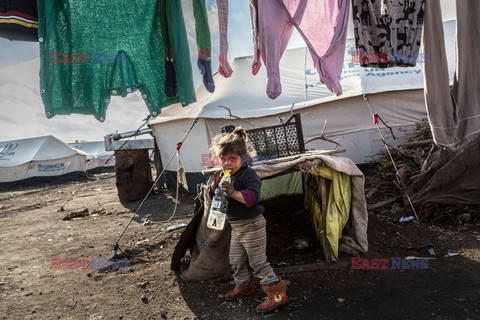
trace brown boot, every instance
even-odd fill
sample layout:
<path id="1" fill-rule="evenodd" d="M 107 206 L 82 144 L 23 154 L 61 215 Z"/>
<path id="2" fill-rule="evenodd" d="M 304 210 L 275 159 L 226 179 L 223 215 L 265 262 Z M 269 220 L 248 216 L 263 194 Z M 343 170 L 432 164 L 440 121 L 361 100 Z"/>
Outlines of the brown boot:
<path id="1" fill-rule="evenodd" d="M 271 311 L 284 304 L 288 302 L 288 297 L 286 293 L 286 284 L 284 280 L 273 284 L 262 286 L 262 288 L 267 295 L 267 297 L 261 304 L 257 306 L 256 311 L 260 313 L 265 313 Z"/>
<path id="2" fill-rule="evenodd" d="M 225 300 L 229 301 L 237 299 L 241 297 L 245 297 L 250 296 L 255 292 L 255 277 L 252 276 L 250 283 L 246 286 L 241 287 L 237 286 L 232 290 L 225 294 Z"/>

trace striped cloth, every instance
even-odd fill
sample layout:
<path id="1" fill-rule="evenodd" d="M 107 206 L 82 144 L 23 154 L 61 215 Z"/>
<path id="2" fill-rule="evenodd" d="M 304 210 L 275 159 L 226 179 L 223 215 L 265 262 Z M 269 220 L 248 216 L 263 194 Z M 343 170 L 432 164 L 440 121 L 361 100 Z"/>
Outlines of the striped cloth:
<path id="1" fill-rule="evenodd" d="M 216 0 L 217 6 L 218 17 L 219 27 L 220 43 L 219 66 L 219 72 L 223 77 L 227 78 L 231 76 L 233 72 L 229 64 L 227 59 L 228 47 L 228 0 Z"/>
<path id="2" fill-rule="evenodd" d="M 37 33 L 38 29 L 38 17 L 37 4 L 36 0 L 24 0 L 20 1 L 0 1 L 0 37 L 11 40 L 28 41 L 38 41 L 38 37 Z"/>
<path id="3" fill-rule="evenodd" d="M 267 261 L 266 252 L 266 221 L 262 213 L 253 218 L 245 220 L 238 220 L 230 222 L 232 228 L 229 259 L 235 271 L 234 276 L 234 280 L 237 286 L 245 286 L 249 284 L 251 276 L 247 263 L 247 259 L 255 277 L 257 277 L 262 285 L 266 285 L 280 281 Z"/>
<path id="4" fill-rule="evenodd" d="M 222 54 L 226 55 L 228 51 L 228 39 L 227 35 L 228 31 L 228 0 L 217 0 L 216 3 L 217 3 L 218 19 L 219 23 L 220 47 L 220 54 Z"/>

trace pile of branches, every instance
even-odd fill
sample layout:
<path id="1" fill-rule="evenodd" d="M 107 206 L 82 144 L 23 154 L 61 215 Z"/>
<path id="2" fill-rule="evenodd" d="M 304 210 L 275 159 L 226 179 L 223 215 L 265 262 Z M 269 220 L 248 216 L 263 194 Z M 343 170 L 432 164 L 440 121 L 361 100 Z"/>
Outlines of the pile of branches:
<path id="1" fill-rule="evenodd" d="M 423 203 L 414 206 L 414 211 L 405 194 L 405 190 L 414 182 L 416 177 L 424 172 L 428 157 L 438 149 L 433 140 L 429 122 L 425 119 L 418 123 L 414 131 L 407 141 L 397 147 L 389 146 L 392 159 L 386 150 L 371 164 L 370 175 L 365 176 L 365 189 L 368 206 L 368 211 L 375 214 L 389 216 L 397 220 L 401 217 L 417 215 L 419 221 L 432 222 L 442 221 L 463 223 L 479 219 L 480 206 L 454 205 L 448 205 L 433 203 Z"/>

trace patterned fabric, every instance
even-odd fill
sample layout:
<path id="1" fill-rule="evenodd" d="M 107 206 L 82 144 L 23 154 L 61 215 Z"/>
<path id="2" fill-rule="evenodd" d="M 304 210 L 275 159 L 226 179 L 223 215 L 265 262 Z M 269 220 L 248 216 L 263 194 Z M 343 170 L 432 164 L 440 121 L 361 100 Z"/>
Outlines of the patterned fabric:
<path id="1" fill-rule="evenodd" d="M 229 64 L 227 59 L 228 47 L 228 0 L 216 0 L 217 6 L 219 26 L 220 44 L 219 48 L 220 48 L 219 60 L 220 64 L 219 65 L 219 72 L 223 77 L 227 78 L 231 76 L 233 72 Z"/>
<path id="2" fill-rule="evenodd" d="M 247 259 L 255 277 L 259 278 L 262 285 L 265 285 L 279 281 L 272 268 L 267 261 L 266 250 L 266 242 L 267 238 L 266 231 L 266 221 L 261 213 L 253 219 L 234 221 L 230 223 L 232 228 L 229 259 L 235 271 L 234 275 L 234 279 L 237 286 L 246 286 L 250 282 L 251 274 L 248 268 Z"/>
<path id="3" fill-rule="evenodd" d="M 354 27 L 354 33 L 357 51 L 355 54 L 359 58 L 359 62 L 362 67 L 379 67 L 384 68 L 397 66 L 406 67 L 415 66 L 418 55 L 421 42 L 425 4 L 425 0 L 352 0 L 353 17 Z"/>
<path id="4" fill-rule="evenodd" d="M 216 1 L 217 5 L 219 25 L 220 45 L 219 47 L 220 51 L 220 55 L 221 54 L 227 55 L 228 51 L 228 0 L 218 0 Z"/>

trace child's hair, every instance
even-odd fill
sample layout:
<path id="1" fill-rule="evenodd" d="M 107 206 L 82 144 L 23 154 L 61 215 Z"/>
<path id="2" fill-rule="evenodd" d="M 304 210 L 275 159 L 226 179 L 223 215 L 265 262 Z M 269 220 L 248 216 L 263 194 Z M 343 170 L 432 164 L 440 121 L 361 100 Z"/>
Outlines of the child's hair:
<path id="1" fill-rule="evenodd" d="M 243 127 L 237 126 L 232 132 L 216 135 L 212 140 L 210 147 L 210 151 L 215 157 L 221 158 L 226 155 L 230 154 L 234 154 L 242 157 L 242 165 L 251 165 L 253 161 L 253 158 L 256 154 L 254 147 L 248 139 L 247 133 Z"/>

